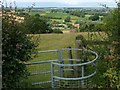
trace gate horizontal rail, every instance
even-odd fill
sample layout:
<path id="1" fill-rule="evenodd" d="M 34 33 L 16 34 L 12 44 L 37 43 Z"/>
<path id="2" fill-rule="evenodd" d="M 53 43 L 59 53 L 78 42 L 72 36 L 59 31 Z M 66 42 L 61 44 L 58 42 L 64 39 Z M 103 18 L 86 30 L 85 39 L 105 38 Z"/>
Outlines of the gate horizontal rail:
<path id="1" fill-rule="evenodd" d="M 60 80 L 81 80 L 89 78 L 96 74 L 96 71 L 91 74 L 90 75 L 78 78 L 66 78 L 54 76 L 52 77 Z"/>
<path id="2" fill-rule="evenodd" d="M 46 61 L 34 62 L 26 63 L 26 65 L 30 65 L 39 64 L 49 63 L 59 61 L 57 60 L 44 60 Z"/>
<path id="3" fill-rule="evenodd" d="M 52 72 L 50 71 L 46 71 L 48 72 L 41 72 L 31 73 L 30 76 L 39 75 L 44 74 L 48 74 Z M 64 71 L 73 71 L 75 69 L 64 69 Z M 54 72 L 58 72 L 60 70 L 54 70 Z"/>
<path id="4" fill-rule="evenodd" d="M 84 79 L 92 77 L 94 74 L 95 76 L 96 71 L 95 71 L 92 73 L 86 76 L 84 74 L 84 69 L 83 67 L 86 65 L 90 64 L 94 64 L 94 63 L 98 57 L 98 54 L 95 52 L 91 50 L 87 50 L 87 52 L 89 52 L 95 55 L 95 57 L 92 61 L 82 62 L 79 64 L 64 64 L 64 62 L 65 60 L 74 61 L 72 60 L 79 61 L 83 61 L 80 59 L 72 59 L 74 58 L 70 59 L 72 58 L 64 59 L 62 56 L 62 53 L 63 55 L 62 51 L 66 51 L 66 50 L 68 51 L 73 50 L 77 51 L 81 51 L 84 49 L 72 48 L 65 48 L 61 49 L 60 50 L 58 49 L 52 50 L 40 51 L 32 53 L 34 54 L 39 54 L 44 53 L 57 52 L 58 54 L 58 59 L 54 60 L 47 60 L 36 62 L 30 62 L 25 64 L 29 66 L 32 65 L 37 65 L 42 64 L 40 65 L 48 63 L 51 64 L 51 69 L 50 71 L 40 72 L 33 72 L 29 75 L 32 76 L 43 74 L 43 75 L 46 74 L 50 74 L 51 72 L 51 77 L 49 81 L 37 82 L 32 83 L 32 85 L 42 84 L 51 83 L 52 83 L 52 87 L 54 88 L 54 85 L 53 85 L 56 81 L 63 80 L 84 80 Z M 62 67 L 66 67 L 65 66 L 71 67 L 76 66 L 74 67 L 81 66 L 82 66 L 82 70 L 81 69 L 82 73 L 82 77 L 76 78 L 66 78 L 53 75 L 55 74 L 53 73 L 58 72 L 60 73 L 63 68 L 65 72 L 66 70 L 70 71 L 68 70 L 73 71 L 75 70 L 71 68 L 72 69 L 66 69 Z M 61 69 L 56 70 L 55 71 L 53 66 L 56 65 Z M 56 79 L 58 80 L 53 80 Z"/>

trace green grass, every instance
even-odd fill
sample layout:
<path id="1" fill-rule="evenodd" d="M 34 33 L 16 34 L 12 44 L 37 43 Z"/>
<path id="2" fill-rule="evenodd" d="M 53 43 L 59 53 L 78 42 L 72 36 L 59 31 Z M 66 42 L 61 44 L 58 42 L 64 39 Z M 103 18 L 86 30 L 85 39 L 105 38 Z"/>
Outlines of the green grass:
<path id="1" fill-rule="evenodd" d="M 77 34 L 51 34 L 45 35 L 47 34 L 41 34 L 40 37 L 41 35 L 41 40 L 38 48 L 39 50 L 43 50 L 54 49 L 67 48 L 68 46 L 75 47 L 75 38 Z"/>
<path id="2" fill-rule="evenodd" d="M 31 15 L 39 14 L 43 16 L 51 17 L 56 18 L 62 18 L 60 19 L 53 19 L 60 22 L 64 22 L 62 21 L 68 16 L 72 17 L 71 18 L 71 20 L 73 23 L 77 21 L 78 20 L 82 20 L 83 21 L 87 19 L 85 18 L 83 18 L 72 15 L 66 13 L 60 12 L 53 12 L 55 13 L 49 12 L 30 12 Z"/>
<path id="3" fill-rule="evenodd" d="M 40 51 L 46 50 L 50 50 L 57 49 L 66 48 L 70 46 L 73 48 L 74 48 L 76 47 L 75 43 L 75 39 L 77 35 L 81 35 L 80 34 L 84 36 L 84 38 L 88 39 L 88 34 L 87 32 L 84 32 L 80 33 L 76 33 L 60 34 L 46 34 L 34 35 L 34 38 L 40 38 L 38 42 L 39 42 L 39 46 L 36 48 Z M 43 81 L 47 81 L 51 79 L 51 75 L 49 74 L 47 75 L 41 75 L 31 76 L 25 81 L 27 82 L 26 86 L 29 87 L 49 87 L 52 85 L 48 84 L 47 86 L 43 85 L 41 85 L 31 86 L 31 83 Z M 54 52 L 52 53 L 42 53 L 36 56 L 33 60 L 29 61 L 30 62 L 37 62 L 47 60 L 51 60 L 58 59 L 58 54 Z M 35 72 L 39 72 L 50 71 L 51 67 L 50 69 L 50 64 L 44 64 L 40 65 L 35 65 L 27 66 L 28 68 L 28 70 L 30 73 Z M 105 37 L 105 34 L 104 33 L 100 33 L 103 35 L 99 36 L 93 35 L 93 39 L 100 40 L 104 37 Z M 68 58 L 68 52 L 63 52 L 63 56 L 64 58 Z M 73 57 L 75 58 L 75 52 L 72 53 L 74 53 Z M 98 33 L 95 34 L 99 35 Z"/>
<path id="4" fill-rule="evenodd" d="M 52 17 L 52 18 L 51 20 L 54 21 L 52 20 L 57 21 L 60 23 L 63 23 L 64 19 L 69 16 L 71 17 L 71 23 L 75 23 L 76 21 L 80 21 L 94 23 L 102 23 L 102 21 L 98 20 L 100 21 L 93 21 L 89 20 L 89 17 L 92 15 L 85 15 L 85 17 L 84 18 L 75 16 L 73 15 L 67 14 L 69 13 L 58 12 L 54 12 L 54 13 L 49 11 L 46 11 L 42 12 L 30 12 L 29 14 L 31 15 L 40 14 L 41 16 Z M 60 19 L 59 19 L 56 18 L 62 18 Z M 55 18 L 57 19 L 53 19 L 54 18 Z M 101 18 L 101 17 L 100 16 L 100 18 Z"/>
<path id="5" fill-rule="evenodd" d="M 50 17 L 63 18 L 67 18 L 65 17 L 69 16 L 69 14 L 60 12 L 55 13 L 49 12 L 50 13 L 45 13 L 46 16 Z"/>
<path id="6" fill-rule="evenodd" d="M 30 12 L 29 14 L 31 15 L 40 14 L 44 14 L 44 12 Z"/>
<path id="7" fill-rule="evenodd" d="M 40 41 L 38 48 L 38 50 L 42 50 L 57 49 L 66 48 L 70 46 L 73 48 L 75 47 L 75 39 L 77 35 L 84 35 L 82 36 L 86 39 L 88 39 L 88 34 L 87 32 L 84 32 L 80 33 L 74 33 L 60 34 L 42 34 L 40 35 L 40 39 L 39 43 Z M 105 35 L 105 33 L 96 33 L 98 32 L 94 33 L 93 31 L 93 37 L 92 35 L 93 40 L 104 40 L 102 39 L 107 38 Z M 90 33 L 89 33 L 90 36 L 92 34 Z"/>

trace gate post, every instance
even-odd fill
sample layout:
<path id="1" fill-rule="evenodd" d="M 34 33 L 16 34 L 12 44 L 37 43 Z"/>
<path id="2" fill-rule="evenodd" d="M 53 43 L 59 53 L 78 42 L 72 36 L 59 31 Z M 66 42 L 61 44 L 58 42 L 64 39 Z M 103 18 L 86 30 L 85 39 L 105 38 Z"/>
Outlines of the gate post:
<path id="1" fill-rule="evenodd" d="M 83 42 L 82 39 L 83 41 L 83 36 L 82 35 L 78 35 L 76 38 L 76 48 L 81 49 L 83 49 Z M 80 59 L 80 51 L 78 49 L 76 52 L 76 58 L 79 59 Z M 76 63 L 80 63 L 78 62 L 76 61 Z"/>
<path id="2" fill-rule="evenodd" d="M 78 35 L 77 37 L 76 35 L 76 41 L 75 45 L 76 43 L 76 48 L 79 49 L 83 49 L 83 41 L 82 43 L 83 36 L 82 35 Z M 82 57 L 82 53 L 81 50 L 76 50 L 76 59 L 78 59 L 76 62 L 76 64 L 78 64 L 82 61 L 79 60 L 83 58 L 80 57 Z M 78 78 L 80 75 L 79 76 L 80 73 L 80 67 L 77 67 L 75 71 L 75 74 Z"/>
<path id="3" fill-rule="evenodd" d="M 54 86 L 55 82 L 54 77 L 54 65 L 51 61 L 51 77 L 52 89 L 56 88 Z"/>
<path id="4" fill-rule="evenodd" d="M 72 56 L 72 52 L 71 47 L 68 47 L 68 53 L 69 59 L 70 59 L 74 58 Z M 70 60 L 70 64 L 73 64 L 73 60 Z"/>
<path id="5" fill-rule="evenodd" d="M 86 61 L 86 53 L 85 54 L 84 47 L 87 47 L 85 46 L 85 42 L 84 41 L 86 40 L 84 38 L 82 35 L 79 35 L 76 37 L 76 48 L 78 48 L 78 49 L 83 49 L 83 52 L 82 53 L 79 50 L 76 51 L 76 54 L 77 56 L 76 57 L 77 59 L 83 59 L 83 61 L 81 61 L 83 63 Z M 84 77 L 85 67 L 84 65 L 82 66 L 81 70 L 82 69 L 82 77 Z M 82 88 L 84 88 L 84 79 L 81 80 L 81 86 L 82 86 Z M 78 77 L 80 73 L 80 71 L 79 71 L 79 67 L 77 68 L 77 71 L 76 73 Z M 77 64 L 80 63 L 80 61 L 76 61 Z M 83 57 L 83 58 L 80 58 Z M 83 55 L 83 56 L 82 56 Z"/>
<path id="6" fill-rule="evenodd" d="M 64 64 L 64 62 L 62 58 L 62 50 L 58 50 L 58 52 L 60 64 Z M 59 76 L 62 77 L 63 77 L 64 67 L 63 66 L 59 66 Z"/>

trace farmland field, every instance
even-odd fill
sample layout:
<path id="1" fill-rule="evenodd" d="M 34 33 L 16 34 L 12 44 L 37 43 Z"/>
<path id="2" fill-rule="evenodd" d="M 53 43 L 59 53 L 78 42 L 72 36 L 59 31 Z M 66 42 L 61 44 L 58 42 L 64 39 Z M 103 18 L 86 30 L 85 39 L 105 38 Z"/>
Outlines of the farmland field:
<path id="1" fill-rule="evenodd" d="M 30 12 L 31 15 L 40 14 L 42 16 L 50 17 L 55 18 L 62 18 L 60 19 L 52 19 L 50 20 L 55 20 L 60 22 L 61 23 L 62 23 L 64 19 L 68 16 L 72 17 L 71 18 L 71 22 L 74 23 L 77 21 L 85 21 L 89 22 L 87 21 L 91 22 L 93 21 L 89 20 L 89 17 L 92 15 L 85 15 L 85 17 L 84 18 L 75 16 L 73 15 L 67 14 L 69 13 L 57 12 L 53 12 L 55 13 L 48 11 L 49 12 L 45 11 L 47 12 Z M 96 21 L 99 22 L 101 21 Z"/>

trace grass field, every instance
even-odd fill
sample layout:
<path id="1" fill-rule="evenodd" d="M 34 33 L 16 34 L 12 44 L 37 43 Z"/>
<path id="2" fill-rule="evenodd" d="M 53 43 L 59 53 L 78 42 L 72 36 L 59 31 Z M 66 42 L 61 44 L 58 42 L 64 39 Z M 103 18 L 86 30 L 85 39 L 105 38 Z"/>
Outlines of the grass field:
<path id="1" fill-rule="evenodd" d="M 76 40 L 75 42 L 76 36 L 80 35 L 84 35 L 82 36 L 87 40 L 92 40 L 90 39 L 95 40 L 100 40 L 102 41 L 106 39 L 107 38 L 105 34 L 106 33 L 100 32 L 101 33 L 95 32 L 97 33 L 93 32 L 95 33 L 91 32 L 91 33 L 86 32 L 83 32 L 79 33 L 73 33 L 57 34 L 46 34 L 34 35 L 34 38 L 38 38 L 38 40 L 36 42 L 39 44 L 37 48 L 38 51 L 51 50 L 64 48 L 73 47 L 71 48 L 76 48 L 76 44 L 75 46 Z M 38 58 L 42 60 L 42 59 L 47 60 L 50 58 L 52 59 L 56 58 L 56 54 L 54 53 L 47 53 L 49 54 L 44 55 L 46 54 L 42 54 L 37 57 L 37 59 L 34 59 L 30 62 L 37 61 Z M 92 39 L 91 37 L 92 34 Z"/>
<path id="2" fill-rule="evenodd" d="M 81 18 L 83 17 L 79 17 L 72 15 L 71 15 L 68 13 L 61 12 L 57 12 L 43 11 L 38 12 L 32 11 L 29 13 L 30 15 L 41 14 L 39 15 L 49 17 L 56 18 L 55 20 L 60 22 L 61 24 L 63 20 L 68 16 L 72 17 L 71 18 L 71 22 L 74 23 L 77 21 L 82 21 L 85 22 L 83 21 L 89 22 L 87 21 L 92 22 L 93 22 L 95 21 L 89 20 L 89 17 L 92 15 L 86 14 L 85 17 Z M 101 20 L 99 20 L 95 22 L 98 22 L 96 23 L 101 23 Z M 100 16 L 101 19 L 103 16 Z M 62 18 L 60 19 L 56 19 L 58 18 Z"/>
<path id="3" fill-rule="evenodd" d="M 72 17 L 71 18 L 71 20 L 73 23 L 77 21 L 78 20 L 82 21 L 89 20 L 88 17 L 89 19 L 90 15 L 85 15 L 85 18 L 83 18 L 71 15 L 67 13 L 59 12 L 53 12 L 55 13 L 51 12 L 30 12 L 31 15 L 40 14 L 41 16 L 45 16 L 55 18 L 62 18 L 60 19 L 56 19 L 54 20 L 58 21 L 62 23 L 64 19 L 68 16 Z"/>
<path id="4" fill-rule="evenodd" d="M 48 50 L 52 50 L 57 49 L 66 48 L 70 46 L 73 48 L 77 47 L 76 46 L 75 43 L 75 39 L 77 35 L 83 35 L 84 38 L 88 39 L 88 34 L 87 32 L 84 32 L 80 33 L 75 33 L 59 34 L 46 34 L 34 35 L 35 38 L 39 38 L 39 41 L 36 41 L 40 43 L 39 44 L 37 48 L 39 51 Z M 31 83 L 35 82 L 46 81 L 51 79 L 50 74 L 46 75 L 48 74 L 44 75 L 39 75 L 31 76 L 27 79 L 26 83 L 27 82 L 26 86 L 31 87 L 49 87 L 52 85 L 48 84 L 48 86 L 41 85 L 31 86 Z M 29 61 L 30 62 L 37 62 L 47 60 L 51 60 L 58 59 L 58 56 L 56 52 L 52 52 L 54 53 L 42 53 L 36 56 L 33 60 Z M 27 66 L 30 73 L 31 72 L 39 72 L 50 71 L 50 64 L 44 64 L 40 65 L 35 65 Z M 103 35 L 100 36 L 97 32 L 96 34 L 100 37 L 98 37 L 95 35 L 93 35 L 94 39 L 98 40 L 102 40 L 105 35 L 104 33 L 100 33 Z M 68 52 L 64 52 L 64 56 L 62 57 L 66 57 L 64 58 L 68 57 Z"/>
<path id="5" fill-rule="evenodd" d="M 38 50 L 44 50 L 55 49 L 66 48 L 70 46 L 74 48 L 75 46 L 75 39 L 77 35 L 83 35 L 83 36 L 87 41 L 88 39 L 88 33 L 86 32 L 82 32 L 80 33 L 72 33 L 58 34 L 40 34 L 40 39 L 39 43 Z M 92 32 L 90 33 L 89 34 L 89 35 L 93 34 L 93 36 L 92 36 L 94 40 L 104 40 L 102 39 L 106 38 L 105 33 L 99 33 L 95 32 L 97 33 Z"/>

